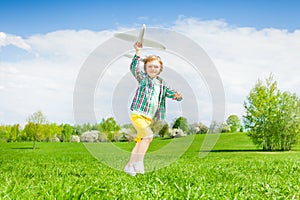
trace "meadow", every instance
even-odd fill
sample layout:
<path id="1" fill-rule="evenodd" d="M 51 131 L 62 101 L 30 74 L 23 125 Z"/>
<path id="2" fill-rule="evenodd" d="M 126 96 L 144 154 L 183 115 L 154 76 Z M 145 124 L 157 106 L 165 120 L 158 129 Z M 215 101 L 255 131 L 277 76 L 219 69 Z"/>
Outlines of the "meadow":
<path id="1" fill-rule="evenodd" d="M 199 151 L 205 135 L 197 135 L 188 149 L 180 158 L 166 167 L 140 175 L 132 177 L 119 170 L 114 169 L 104 164 L 91 155 L 84 143 L 37 143 L 37 149 L 32 150 L 32 143 L 25 142 L 15 143 L 0 143 L 0 199 L 106 199 L 256 199 L 300 199 L 300 146 L 296 145 L 290 152 L 264 152 L 257 148 L 244 133 L 224 133 L 220 137 L 213 150 L 204 158 L 199 158 Z M 171 141 L 167 139 L 155 138 L 150 147 L 149 152 L 154 152 Z M 129 153 L 135 143 L 122 142 L 113 144 Z M 105 143 L 98 143 L 95 145 L 105 145 Z M 181 140 L 181 137 L 173 140 Z"/>

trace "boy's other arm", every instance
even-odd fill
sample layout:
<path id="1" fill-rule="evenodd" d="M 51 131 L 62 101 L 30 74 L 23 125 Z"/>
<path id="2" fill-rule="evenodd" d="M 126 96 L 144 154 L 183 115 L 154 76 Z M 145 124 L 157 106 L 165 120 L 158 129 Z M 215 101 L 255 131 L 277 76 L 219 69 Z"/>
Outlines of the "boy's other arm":
<path id="1" fill-rule="evenodd" d="M 181 94 L 175 90 L 171 89 L 168 87 L 166 87 L 166 97 L 170 98 L 174 100 L 181 101 L 183 98 Z"/>

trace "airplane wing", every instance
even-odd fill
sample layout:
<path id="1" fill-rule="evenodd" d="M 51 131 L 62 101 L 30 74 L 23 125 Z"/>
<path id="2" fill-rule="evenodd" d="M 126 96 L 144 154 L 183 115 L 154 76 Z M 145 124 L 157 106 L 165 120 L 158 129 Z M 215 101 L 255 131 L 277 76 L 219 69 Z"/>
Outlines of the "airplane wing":
<path id="1" fill-rule="evenodd" d="M 137 37 L 136 36 L 124 33 L 116 33 L 113 35 L 117 38 L 128 41 L 132 42 L 136 42 L 137 41 Z M 143 45 L 146 46 L 155 48 L 164 49 L 165 51 L 166 47 L 159 43 L 155 41 L 147 39 L 144 38 L 143 41 Z"/>
<path id="2" fill-rule="evenodd" d="M 124 54 L 126 55 L 122 55 L 124 56 L 131 59 L 135 56 L 130 54 Z M 144 62 L 144 59 L 140 59 L 141 62 Z"/>
<path id="3" fill-rule="evenodd" d="M 123 55 L 128 58 L 132 59 L 134 55 L 128 54 Z"/>

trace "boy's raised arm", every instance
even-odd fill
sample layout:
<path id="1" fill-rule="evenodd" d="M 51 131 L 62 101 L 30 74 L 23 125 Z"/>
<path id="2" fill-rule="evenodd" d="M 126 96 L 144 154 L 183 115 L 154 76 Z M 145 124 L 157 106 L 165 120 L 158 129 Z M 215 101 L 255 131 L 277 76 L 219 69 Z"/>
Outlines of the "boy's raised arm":
<path id="1" fill-rule="evenodd" d="M 139 82 L 143 79 L 144 75 L 144 74 L 139 68 L 139 63 L 141 54 L 142 44 L 138 42 L 135 42 L 134 45 L 134 47 L 136 51 L 130 66 L 130 70 L 133 75 Z"/>

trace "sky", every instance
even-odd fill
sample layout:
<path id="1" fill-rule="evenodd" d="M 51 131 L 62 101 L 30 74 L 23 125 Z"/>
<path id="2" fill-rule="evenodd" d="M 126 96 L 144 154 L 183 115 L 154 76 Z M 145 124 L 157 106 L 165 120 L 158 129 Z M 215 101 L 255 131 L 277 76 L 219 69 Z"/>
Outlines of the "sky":
<path id="1" fill-rule="evenodd" d="M 163 1 L 54 1 L 12 1 L 1 1 L 0 17 L 0 124 L 25 124 L 28 116 L 39 110 L 45 114 L 50 122 L 74 124 L 73 95 L 77 77 L 84 63 L 92 52 L 100 45 L 111 38 L 115 33 L 139 28 L 143 23 L 150 27 L 164 28 L 181 33 L 201 46 L 213 62 L 220 75 L 224 88 L 226 100 L 226 113 L 225 118 L 231 114 L 236 114 L 241 118 L 244 112 L 243 103 L 258 79 L 264 79 L 272 74 L 277 82 L 279 89 L 292 92 L 300 95 L 300 82 L 298 77 L 300 73 L 300 62 L 298 54 L 300 50 L 300 23 L 299 2 L 291 0 L 263 1 L 222 1 L 218 0 L 206 1 L 175 1 L 171 3 Z M 97 121 L 115 114 L 111 112 L 111 98 L 101 98 L 105 96 L 113 96 L 112 89 L 100 87 L 95 92 L 95 109 Z M 193 91 L 198 103 L 199 116 L 197 120 L 208 124 L 211 119 L 211 102 L 208 92 L 204 87 L 205 83 L 200 82 L 195 85 L 201 85 L 199 90 Z M 168 121 L 172 121 L 182 110 L 181 104 L 168 101 L 169 107 Z M 179 71 L 173 57 L 166 54 L 164 59 L 170 68 L 162 74 L 166 76 L 172 70 Z M 113 64 L 107 76 L 112 78 L 101 80 L 106 84 L 117 85 L 109 80 L 116 80 L 116 75 Z M 191 82 L 192 71 L 189 67 L 182 77 Z M 115 65 L 126 65 L 131 60 L 121 59 Z M 129 121 L 126 116 L 119 119 L 120 123 L 125 123 Z"/>

